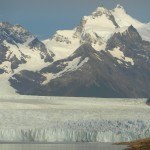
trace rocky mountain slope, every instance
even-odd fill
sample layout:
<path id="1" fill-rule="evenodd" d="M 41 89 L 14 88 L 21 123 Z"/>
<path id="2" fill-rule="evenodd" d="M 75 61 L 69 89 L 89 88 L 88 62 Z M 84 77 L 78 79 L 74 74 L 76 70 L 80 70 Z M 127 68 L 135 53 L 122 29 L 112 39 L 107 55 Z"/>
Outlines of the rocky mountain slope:
<path id="1" fill-rule="evenodd" d="M 122 33 L 116 33 L 108 40 L 105 51 L 97 51 L 88 43 L 84 44 L 77 49 L 72 55 L 67 58 L 57 61 L 47 67 L 44 68 L 39 72 L 24 71 L 14 75 L 10 80 L 12 86 L 17 89 L 20 94 L 39 95 L 79 96 L 114 97 L 149 97 L 149 91 L 150 87 L 149 83 L 150 79 L 150 71 L 149 67 L 150 63 L 149 56 L 150 58 L 150 43 L 143 41 L 139 34 L 133 26 L 130 26 L 127 30 Z"/>
<path id="2" fill-rule="evenodd" d="M 13 38 L 17 44 L 18 50 L 12 48 L 15 44 L 9 41 L 5 37 L 2 43 L 3 47 L 7 41 L 11 46 L 12 55 L 15 51 L 15 58 L 17 55 L 17 61 L 8 60 L 11 65 L 11 74 L 7 79 L 7 83 L 9 80 L 10 87 L 14 89 L 18 94 L 29 95 L 63 96 L 79 96 L 102 97 L 150 97 L 149 91 L 150 89 L 150 71 L 149 67 L 150 63 L 150 31 L 149 24 L 144 24 L 129 16 L 122 6 L 118 5 L 115 9 L 111 10 L 101 7 L 100 7 L 89 16 L 85 16 L 77 27 L 72 30 L 59 31 L 51 38 L 42 42 L 41 42 L 27 31 L 20 34 L 18 30 L 20 37 L 13 32 Z M 6 54 L 0 54 L 1 60 L 4 60 Z M 4 75 L 4 69 L 1 69 L 1 76 Z M 21 46 L 25 46 L 28 50 L 25 51 Z M 17 27 L 15 25 L 11 28 Z M 6 37 L 12 37 L 10 35 Z M 28 54 L 28 57 L 24 57 Z M 18 28 L 23 28 L 19 26 Z M 8 50 L 8 45 L 6 49 Z"/>
<path id="3" fill-rule="evenodd" d="M 28 31 L 21 26 L 19 25 L 12 25 L 6 22 L 2 22 L 1 24 L 0 22 L 0 75 L 1 85 L 0 89 L 1 93 L 10 94 L 8 93 L 12 90 L 9 91 L 10 87 L 8 81 L 9 77 L 13 74 L 25 69 L 34 71 L 39 70 L 48 64 L 52 62 L 53 62 L 53 58 L 54 54 L 51 52 L 47 50 L 46 46 Z"/>

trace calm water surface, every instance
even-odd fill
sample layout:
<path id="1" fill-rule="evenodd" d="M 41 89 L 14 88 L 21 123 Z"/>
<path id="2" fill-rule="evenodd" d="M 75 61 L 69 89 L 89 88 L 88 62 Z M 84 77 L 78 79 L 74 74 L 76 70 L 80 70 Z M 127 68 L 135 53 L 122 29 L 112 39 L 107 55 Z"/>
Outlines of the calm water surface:
<path id="1" fill-rule="evenodd" d="M 123 150 L 127 147 L 125 146 L 112 145 L 111 143 L 79 143 L 77 144 L 0 144 L 0 150 Z"/>

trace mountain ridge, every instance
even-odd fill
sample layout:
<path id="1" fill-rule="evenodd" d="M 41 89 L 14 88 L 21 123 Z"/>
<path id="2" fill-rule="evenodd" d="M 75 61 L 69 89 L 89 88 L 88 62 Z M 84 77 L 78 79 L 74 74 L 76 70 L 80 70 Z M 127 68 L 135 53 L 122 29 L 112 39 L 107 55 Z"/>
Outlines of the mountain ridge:
<path id="1" fill-rule="evenodd" d="M 146 24 L 142 23 L 128 15 L 123 6 L 119 5 L 117 5 L 115 9 L 109 10 L 106 8 L 102 7 L 98 7 L 92 14 L 88 16 L 84 16 L 81 20 L 79 25 L 72 30 L 60 30 L 49 39 L 43 41 L 47 47 L 51 49 L 55 54 L 56 57 L 54 58 L 55 60 L 62 59 L 69 56 L 72 53 L 80 46 L 85 42 L 88 42 L 92 44 L 93 48 L 97 49 L 95 50 L 105 49 L 105 44 L 110 36 L 115 33 L 119 29 L 121 30 L 130 26 L 134 26 L 138 31 L 142 37 L 143 41 L 144 40 L 150 41 L 149 35 L 148 34 L 150 31 L 148 28 L 145 29 Z"/>
<path id="2" fill-rule="evenodd" d="M 140 97 L 149 96 L 149 90 L 150 88 L 148 82 L 150 79 L 149 75 L 150 71 L 149 67 L 150 61 L 146 61 L 141 57 L 141 53 L 146 56 L 150 56 L 150 51 L 139 50 L 143 47 L 149 49 L 150 47 L 150 42 L 145 47 L 145 44 L 135 28 L 131 25 L 125 32 L 121 33 L 116 33 L 110 38 L 110 42 L 108 42 L 106 47 L 109 47 L 104 51 L 97 51 L 88 43 L 81 45 L 72 55 L 67 58 L 60 60 L 56 61 L 36 74 L 35 72 L 34 76 L 39 75 L 41 76 L 34 81 L 35 85 L 31 90 L 30 86 L 24 87 L 20 94 L 38 95 L 55 96 L 70 96 L 87 97 L 85 96 L 94 97 Z M 30 73 L 32 76 L 32 72 L 27 72 L 19 74 L 14 75 L 10 81 L 13 87 L 19 90 L 25 83 L 29 83 L 25 77 L 24 79 L 24 74 L 28 73 L 28 77 L 30 81 Z M 14 80 L 19 81 L 17 85 L 16 81 L 14 85 Z M 110 46 L 110 44 L 114 43 L 114 46 Z M 135 86 L 140 84 L 140 88 Z M 141 72 L 146 72 L 145 74 L 141 74 Z M 126 46 L 122 47 L 123 43 Z M 26 90 L 25 92 L 25 88 L 30 90 Z M 121 82 L 116 82 L 119 80 Z M 119 39 L 120 41 L 118 45 Z"/>
<path id="3" fill-rule="evenodd" d="M 149 78 L 150 71 L 149 67 L 150 63 L 150 38 L 148 33 L 150 33 L 149 24 L 145 24 L 140 22 L 128 15 L 123 6 L 117 5 L 116 9 L 110 10 L 103 7 L 99 7 L 89 16 L 84 16 L 78 26 L 72 30 L 57 31 L 50 39 L 42 42 L 21 26 L 19 25 L 12 25 L 8 23 L 0 23 L 0 36 L 2 40 L 0 42 L 0 47 L 2 51 L 0 51 L 0 77 L 3 87 L 0 88 L 0 93 L 4 94 L 8 93 L 12 94 L 54 96 L 79 96 L 87 97 L 85 96 L 94 97 L 150 97 L 149 93 L 150 85 L 149 87 L 150 76 Z"/>

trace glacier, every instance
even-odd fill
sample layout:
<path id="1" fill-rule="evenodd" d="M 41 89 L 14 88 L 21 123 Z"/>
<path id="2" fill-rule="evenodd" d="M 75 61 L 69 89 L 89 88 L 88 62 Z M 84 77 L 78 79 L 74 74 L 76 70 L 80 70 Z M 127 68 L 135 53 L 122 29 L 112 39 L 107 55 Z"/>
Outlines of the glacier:
<path id="1" fill-rule="evenodd" d="M 118 142 L 136 140 L 136 139 L 150 137 L 150 118 L 147 116 L 150 112 L 150 107 L 146 103 L 146 99 L 112 99 L 90 98 L 78 98 L 56 97 L 50 97 L 16 96 L 0 96 L 0 141 L 3 142 Z"/>
<path id="2" fill-rule="evenodd" d="M 58 125 L 59 123 L 54 127 L 46 128 L 33 128 L 15 129 L 9 128 L 11 129 L 1 129 L 0 132 L 0 141 L 3 142 L 118 142 L 129 141 L 133 140 L 146 138 L 150 137 L 150 122 L 143 122 L 139 120 L 135 121 L 107 121 L 109 120 L 97 121 L 96 120 L 89 122 L 90 121 L 80 122 L 69 122 L 62 125 Z"/>

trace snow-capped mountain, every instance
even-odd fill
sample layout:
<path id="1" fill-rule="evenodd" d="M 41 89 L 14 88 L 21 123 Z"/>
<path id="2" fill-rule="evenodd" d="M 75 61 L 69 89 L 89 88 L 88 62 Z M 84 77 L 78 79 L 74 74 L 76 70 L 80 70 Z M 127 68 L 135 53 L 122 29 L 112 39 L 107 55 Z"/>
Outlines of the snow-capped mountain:
<path id="1" fill-rule="evenodd" d="M 1 85 L 0 90 L 1 92 L 6 90 L 6 94 L 8 89 L 10 89 L 10 88 L 7 81 L 9 77 L 13 74 L 18 72 L 23 69 L 35 71 L 40 69 L 48 64 L 53 61 L 53 56 L 54 56 L 52 52 L 48 51 L 44 44 L 40 41 L 28 31 L 21 26 L 19 25 L 12 25 L 6 22 L 2 22 L 1 24 L 0 22 L 0 75 Z"/>
<path id="2" fill-rule="evenodd" d="M 28 31 L 19 25 L 13 25 L 3 22 L 5 23 L 0 23 L 0 38 L 1 40 L 0 45 L 2 50 L 1 51 L 1 57 L 0 62 L 2 63 L 1 66 L 1 71 L 3 68 L 3 72 L 9 73 L 11 72 L 18 67 L 19 67 L 20 64 L 24 64 L 34 62 L 38 59 L 42 62 L 52 62 L 53 58 L 49 55 L 53 53 L 48 53 L 48 51 L 43 43 L 41 42 L 34 36 Z M 28 67 L 30 67 L 30 65 L 25 65 Z M 35 62 L 33 65 L 33 67 L 35 63 L 36 64 Z"/>
<path id="3" fill-rule="evenodd" d="M 119 31 L 111 36 L 108 41 L 106 45 L 106 49 L 101 51 L 95 50 L 88 42 L 79 47 L 73 54 L 66 58 L 61 60 L 56 61 L 47 67 L 38 72 L 27 71 L 23 71 L 18 74 L 15 74 L 10 80 L 12 86 L 21 94 L 36 95 L 79 96 L 109 97 L 149 97 L 149 91 L 150 87 L 149 83 L 150 79 L 150 71 L 149 67 L 150 63 L 150 42 L 143 41 L 137 30 L 133 26 L 129 26 L 125 31 Z"/>
<path id="4" fill-rule="evenodd" d="M 79 25 L 72 30 L 61 30 L 56 32 L 51 38 L 41 42 L 27 31 L 24 36 L 20 27 L 12 26 L 12 28 L 16 27 L 19 35 L 23 35 L 18 38 L 18 34 L 16 35 L 13 31 L 13 38 L 18 48 L 17 50 L 12 47 L 16 45 L 15 44 L 6 39 L 2 41 L 2 46 L 7 48 L 7 52 L 10 49 L 4 45 L 12 44 L 10 47 L 15 55 L 19 53 L 22 57 L 16 56 L 24 61 L 19 62 L 16 68 L 11 68 L 12 72 L 8 77 L 7 82 L 1 83 L 8 88 L 2 88 L 0 90 L 7 89 L 6 91 L 11 91 L 12 89 L 19 94 L 28 95 L 66 96 L 81 96 L 104 97 L 150 97 L 149 91 L 150 87 L 149 83 L 150 79 L 150 71 L 149 67 L 150 63 L 150 29 L 149 23 L 145 24 L 140 22 L 129 15 L 122 6 L 118 5 L 115 9 L 109 10 L 103 7 L 99 7 L 89 16 L 84 16 Z M 4 63 L 4 54 L 1 54 L 1 59 Z M 20 46 L 24 46 L 28 49 L 26 51 Z M 1 78 L 4 73 L 5 72 L 1 69 Z M 7 61 L 12 64 L 15 61 Z M 22 41 L 16 42 L 16 39 Z M 11 34 L 7 37 L 11 38 Z M 28 53 L 28 57 L 24 57 L 27 55 Z"/>
<path id="5" fill-rule="evenodd" d="M 123 30 L 123 31 L 131 25 L 133 25 L 138 31 L 144 40 L 146 40 L 150 41 L 150 35 L 149 37 L 150 30 L 147 26 L 147 24 L 142 23 L 128 15 L 123 6 L 119 5 L 114 9 L 113 10 L 109 10 L 103 7 L 99 7 L 89 16 L 84 16 L 81 20 L 80 24 L 72 30 L 62 30 L 58 31 L 49 39 L 43 41 L 52 52 L 55 53 L 55 60 L 61 59 L 67 57 L 75 51 L 78 47 L 87 42 L 91 44 L 93 48 L 99 51 L 105 49 L 106 43 L 109 38 L 116 32 L 118 32 L 118 30 Z"/>

